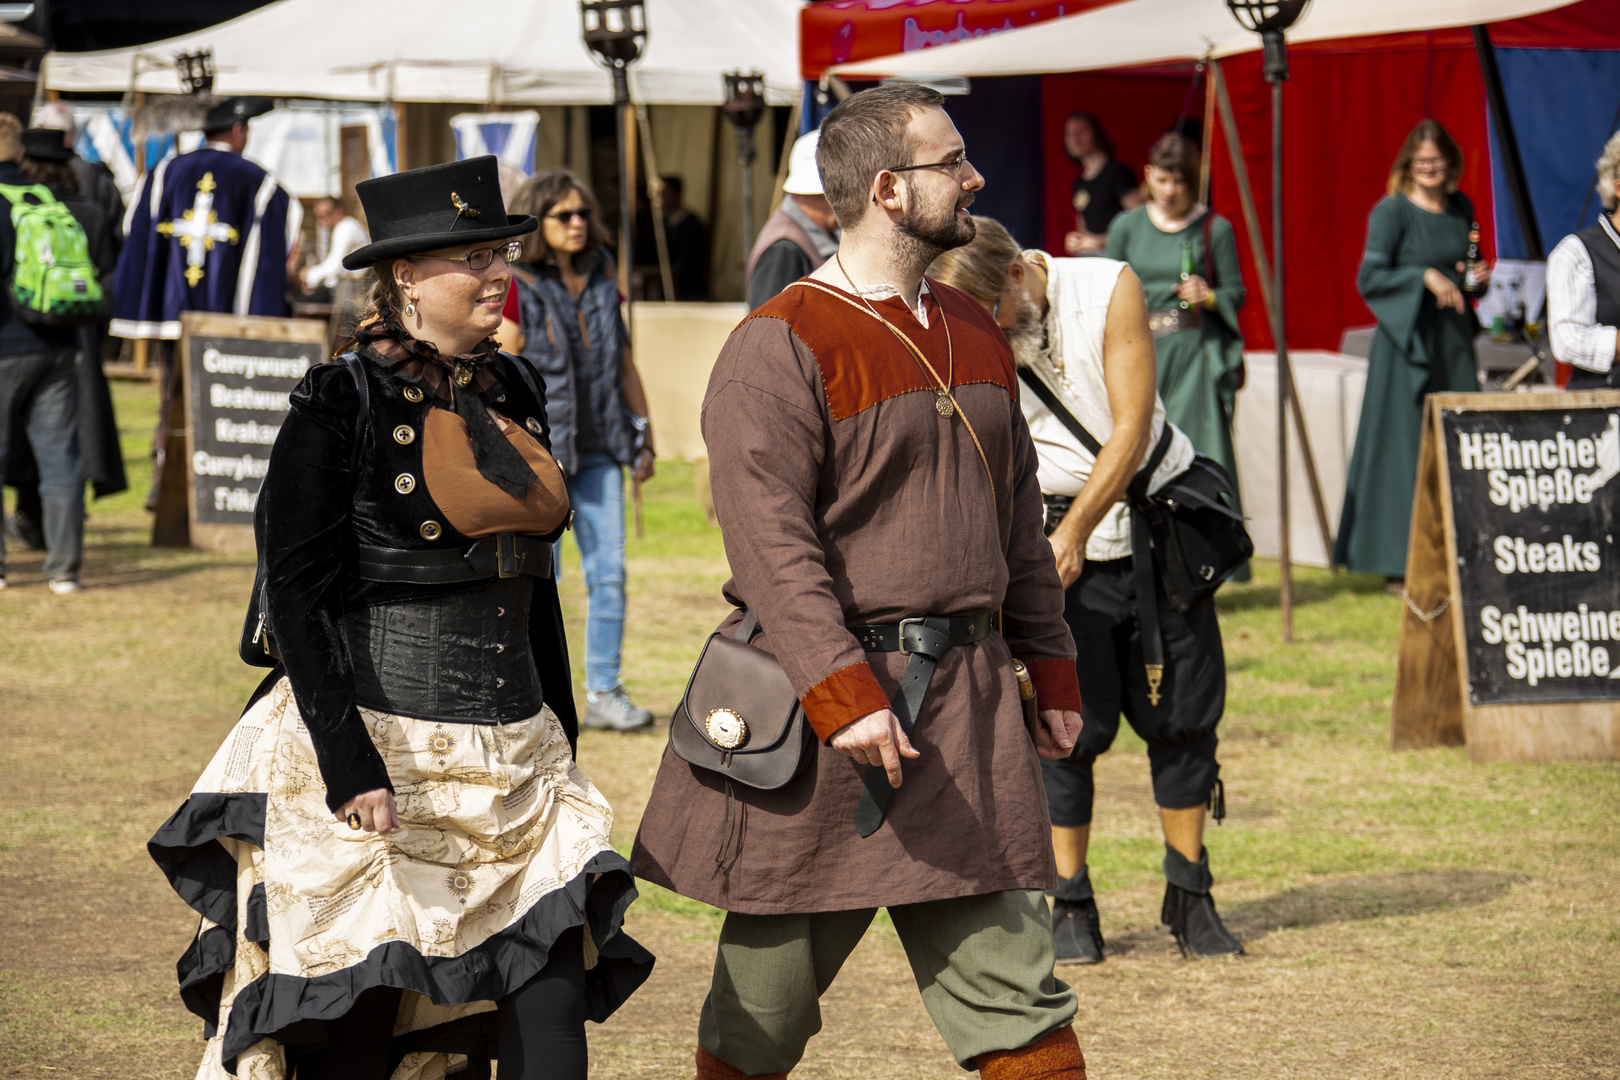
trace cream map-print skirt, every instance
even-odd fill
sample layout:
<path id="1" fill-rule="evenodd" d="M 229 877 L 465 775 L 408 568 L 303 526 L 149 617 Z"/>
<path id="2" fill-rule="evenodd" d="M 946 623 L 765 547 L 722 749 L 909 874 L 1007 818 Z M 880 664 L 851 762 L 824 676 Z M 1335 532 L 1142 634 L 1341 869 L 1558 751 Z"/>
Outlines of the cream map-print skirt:
<path id="1" fill-rule="evenodd" d="M 449 1050 L 492 1039 L 495 1002 L 541 970 L 559 933 L 584 925 L 588 1016 L 601 1022 L 648 976 L 653 957 L 622 932 L 622 914 L 636 895 L 627 864 L 609 845 L 613 811 L 574 762 L 560 722 L 548 707 L 528 720 L 502 725 L 444 723 L 360 710 L 394 785 L 401 827 L 386 836 L 351 829 L 329 812 L 310 738 L 284 676 L 251 704 L 181 806 L 148 845 L 178 893 L 202 915 L 197 937 L 179 963 L 182 999 L 204 1020 L 207 1043 L 198 1078 L 286 1080 L 290 1058 L 325 1041 L 320 1022 L 342 1017 L 362 991 L 381 984 L 406 989 L 395 1029 L 396 1080 L 436 1080 L 450 1064 Z"/>

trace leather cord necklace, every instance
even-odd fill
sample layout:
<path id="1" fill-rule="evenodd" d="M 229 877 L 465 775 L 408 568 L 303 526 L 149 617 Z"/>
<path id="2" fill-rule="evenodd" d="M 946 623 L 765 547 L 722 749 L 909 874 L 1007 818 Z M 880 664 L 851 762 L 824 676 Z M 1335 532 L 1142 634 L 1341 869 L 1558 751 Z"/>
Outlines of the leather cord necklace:
<path id="1" fill-rule="evenodd" d="M 862 296 L 860 304 L 840 292 L 810 278 L 803 278 L 791 284 L 819 290 L 851 306 L 875 319 L 883 325 L 903 343 L 936 385 L 936 410 L 942 418 L 960 417 L 969 433 L 986 473 L 993 500 L 996 496 L 995 482 L 982 446 L 971 423 L 954 398 L 949 381 L 942 380 L 923 352 L 910 337 L 884 317 Z M 939 311 L 946 333 L 948 348 L 948 373 L 954 379 L 954 354 L 948 321 L 943 304 L 938 304 Z M 843 268 L 840 259 L 839 268 L 853 289 L 859 289 Z"/>

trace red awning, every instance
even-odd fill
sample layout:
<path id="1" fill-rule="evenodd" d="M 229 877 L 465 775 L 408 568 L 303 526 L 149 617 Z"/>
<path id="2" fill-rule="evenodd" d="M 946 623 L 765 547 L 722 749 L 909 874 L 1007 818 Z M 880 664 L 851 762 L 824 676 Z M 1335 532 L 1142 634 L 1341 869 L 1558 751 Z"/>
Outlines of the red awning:
<path id="1" fill-rule="evenodd" d="M 806 5 L 802 12 L 800 49 L 802 73 L 806 79 L 819 79 L 830 65 L 894 54 L 977 37 L 1077 13 L 1110 3 L 1116 0 L 829 0 Z"/>

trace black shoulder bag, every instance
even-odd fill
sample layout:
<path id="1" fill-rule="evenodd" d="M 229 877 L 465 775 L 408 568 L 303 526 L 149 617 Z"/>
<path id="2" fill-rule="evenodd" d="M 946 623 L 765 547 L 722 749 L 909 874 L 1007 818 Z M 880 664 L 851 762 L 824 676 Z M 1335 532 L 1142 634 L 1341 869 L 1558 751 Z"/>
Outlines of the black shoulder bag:
<path id="1" fill-rule="evenodd" d="M 255 580 L 245 618 L 238 654 L 246 664 L 258 667 L 273 668 L 280 662 L 280 653 L 267 622 L 268 610 L 264 600 L 266 572 L 260 519 L 255 515 L 255 534 L 258 556 Z M 340 357 L 354 380 L 359 396 L 358 416 L 351 442 L 348 471 L 352 478 L 364 432 L 367 426 L 370 402 L 369 387 L 362 362 L 355 352 L 347 352 Z"/>
<path id="2" fill-rule="evenodd" d="M 1235 484 L 1220 463 L 1198 453 L 1189 467 L 1151 495 L 1147 490 L 1152 476 L 1168 451 L 1173 432 L 1167 419 L 1155 449 L 1133 478 L 1126 495 L 1132 518 L 1132 551 L 1138 610 L 1151 705 L 1158 705 L 1163 671 L 1163 652 L 1156 600 L 1155 577 L 1172 605 L 1183 614 L 1208 597 L 1253 554 L 1253 543 L 1236 508 Z M 1020 372 L 1021 381 L 1095 458 L 1102 446 L 1062 403 L 1055 393 L 1034 372 Z"/>

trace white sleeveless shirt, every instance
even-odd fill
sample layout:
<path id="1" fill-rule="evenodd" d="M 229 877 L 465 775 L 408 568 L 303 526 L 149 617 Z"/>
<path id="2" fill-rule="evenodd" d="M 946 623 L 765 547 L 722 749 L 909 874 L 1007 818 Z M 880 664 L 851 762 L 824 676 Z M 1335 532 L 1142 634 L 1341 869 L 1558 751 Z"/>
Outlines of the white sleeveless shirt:
<path id="1" fill-rule="evenodd" d="M 1020 378 L 1039 377 L 1099 443 L 1106 443 L 1114 429 L 1103 371 L 1103 343 L 1109 304 L 1124 263 L 1102 258 L 1055 258 L 1038 251 L 1026 251 L 1024 257 L 1040 261 L 1048 271 L 1046 332 L 1048 346 L 1028 368 L 1020 370 Z M 1026 389 L 1020 395 L 1022 408 L 1039 456 L 1039 479 L 1043 494 L 1076 497 L 1090 476 L 1095 458 L 1033 393 Z M 1109 510 L 1088 539 L 1085 555 L 1089 561 L 1107 561 L 1131 555 L 1129 511 L 1122 500 Z M 1150 480 L 1149 491 L 1155 491 L 1191 465 L 1195 452 L 1187 436 L 1171 424 L 1172 438 L 1166 455 Z M 1147 454 L 1151 453 L 1167 422 L 1162 400 L 1156 393 Z"/>

